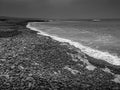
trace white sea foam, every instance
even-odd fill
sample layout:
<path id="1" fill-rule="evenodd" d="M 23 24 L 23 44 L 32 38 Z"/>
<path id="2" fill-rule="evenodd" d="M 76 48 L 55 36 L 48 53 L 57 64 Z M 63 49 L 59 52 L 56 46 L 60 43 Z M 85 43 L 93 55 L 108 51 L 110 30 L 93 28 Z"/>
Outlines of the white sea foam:
<path id="1" fill-rule="evenodd" d="M 118 56 L 112 55 L 111 54 L 107 52 L 103 52 L 98 50 L 96 50 L 87 46 L 82 45 L 81 43 L 75 42 L 71 40 L 63 38 L 53 35 L 51 35 L 40 30 L 35 27 L 34 27 L 30 24 L 35 24 L 33 23 L 28 23 L 27 28 L 32 29 L 30 30 L 38 31 L 38 35 L 39 34 L 46 36 L 49 36 L 55 40 L 62 42 L 68 42 L 69 44 L 74 46 L 78 48 L 83 52 L 88 55 L 94 58 L 103 60 L 113 65 L 115 65 L 119 66 L 120 64 L 120 58 Z"/>

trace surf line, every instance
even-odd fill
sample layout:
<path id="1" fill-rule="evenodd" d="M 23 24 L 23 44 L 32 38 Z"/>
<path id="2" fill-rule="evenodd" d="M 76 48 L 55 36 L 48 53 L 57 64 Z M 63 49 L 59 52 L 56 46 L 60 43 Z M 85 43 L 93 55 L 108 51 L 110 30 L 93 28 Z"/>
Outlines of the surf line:
<path id="1" fill-rule="evenodd" d="M 53 35 L 51 35 L 40 30 L 33 26 L 31 26 L 35 24 L 35 22 L 29 22 L 26 27 L 30 29 L 39 32 L 36 34 L 40 34 L 44 36 L 48 36 L 55 40 L 59 41 L 60 42 L 66 42 L 70 44 L 71 45 L 75 46 L 75 47 L 80 49 L 81 51 L 90 56 L 94 58 L 103 60 L 113 65 L 115 65 L 120 66 L 120 58 L 118 56 L 112 55 L 108 52 L 104 52 L 97 50 L 94 49 L 87 46 L 85 46 L 77 42 L 75 42 L 71 40 L 63 38 Z"/>

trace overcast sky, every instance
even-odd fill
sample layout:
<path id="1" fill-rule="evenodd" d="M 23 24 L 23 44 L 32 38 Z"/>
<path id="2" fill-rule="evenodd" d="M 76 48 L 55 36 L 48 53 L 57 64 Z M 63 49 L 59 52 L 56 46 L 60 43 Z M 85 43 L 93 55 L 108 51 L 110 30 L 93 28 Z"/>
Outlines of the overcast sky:
<path id="1" fill-rule="evenodd" d="M 28 17 L 32 17 L 49 18 L 120 18 L 120 0 L 0 0 L 0 15 L 3 16 L 3 15 L 8 16 L 13 16 Z"/>

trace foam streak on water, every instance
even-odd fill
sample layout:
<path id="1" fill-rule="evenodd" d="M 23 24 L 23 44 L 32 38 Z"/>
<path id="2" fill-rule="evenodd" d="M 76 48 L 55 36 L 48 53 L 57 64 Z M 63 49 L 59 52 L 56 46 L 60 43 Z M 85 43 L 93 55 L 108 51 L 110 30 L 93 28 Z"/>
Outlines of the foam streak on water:
<path id="1" fill-rule="evenodd" d="M 36 28 L 30 25 L 34 23 L 28 23 L 27 28 L 32 29 L 30 30 L 38 31 L 38 35 L 39 34 L 46 36 L 49 36 L 55 40 L 59 41 L 60 42 L 65 42 L 69 43 L 69 44 L 74 46 L 78 48 L 83 52 L 88 55 L 94 58 L 96 58 L 96 60 L 99 59 L 103 60 L 113 65 L 115 65 L 119 66 L 120 64 L 120 58 L 118 56 L 112 55 L 111 54 L 107 52 L 103 52 L 98 50 L 93 49 L 87 46 L 82 45 L 81 43 L 75 42 L 71 40 L 59 37 L 56 37 L 58 36 L 48 34 L 40 30 L 39 30 Z"/>

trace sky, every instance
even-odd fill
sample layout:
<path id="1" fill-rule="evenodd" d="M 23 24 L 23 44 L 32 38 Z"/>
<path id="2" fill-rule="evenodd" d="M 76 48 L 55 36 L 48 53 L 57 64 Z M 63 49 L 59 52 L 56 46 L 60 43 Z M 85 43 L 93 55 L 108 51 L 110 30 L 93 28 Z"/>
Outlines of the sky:
<path id="1" fill-rule="evenodd" d="M 0 0 L 0 16 L 8 16 L 25 17 L 46 18 L 50 18 L 69 19 L 76 18 L 80 19 L 87 18 L 120 18 L 120 0 Z"/>

